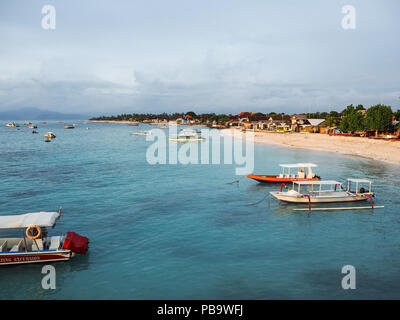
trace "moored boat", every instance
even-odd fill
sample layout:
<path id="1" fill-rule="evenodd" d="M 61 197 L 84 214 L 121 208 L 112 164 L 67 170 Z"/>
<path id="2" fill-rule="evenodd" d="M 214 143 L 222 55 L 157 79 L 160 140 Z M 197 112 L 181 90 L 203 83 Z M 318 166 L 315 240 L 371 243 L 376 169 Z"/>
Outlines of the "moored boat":
<path id="1" fill-rule="evenodd" d="M 54 227 L 61 214 L 61 207 L 59 212 L 38 212 L 19 215 L 0 216 L 0 231 L 10 231 L 15 232 L 15 235 L 0 237 L 0 265 L 10 265 L 32 263 L 44 262 L 65 261 L 69 260 L 77 254 L 86 254 L 89 242 L 88 238 L 79 235 L 73 232 L 69 232 L 65 234 L 53 235 L 48 234 L 47 228 Z"/>
<path id="2" fill-rule="evenodd" d="M 321 178 L 315 174 L 311 169 L 317 167 L 317 165 L 313 163 L 297 163 L 293 164 L 279 164 L 282 169 L 282 173 L 278 175 L 256 175 L 250 174 L 246 176 L 259 182 L 274 183 L 281 183 L 297 181 L 317 181 Z M 291 172 L 291 169 L 298 169 L 296 173 Z"/>
<path id="3" fill-rule="evenodd" d="M 53 132 L 49 132 L 45 134 L 44 137 L 48 139 L 56 138 L 56 136 Z"/>
<path id="4" fill-rule="evenodd" d="M 10 122 L 5 125 L 7 127 L 19 127 L 19 125 L 14 122 Z"/>
<path id="5" fill-rule="evenodd" d="M 206 140 L 202 137 L 201 136 L 201 132 L 198 131 L 194 129 L 182 129 L 177 135 L 173 135 L 169 137 L 169 140 L 177 142 L 190 142 L 201 141 Z"/>
<path id="6" fill-rule="evenodd" d="M 64 125 L 64 129 L 74 129 L 75 127 L 75 125 Z"/>
<path id="7" fill-rule="evenodd" d="M 137 132 L 131 134 L 136 135 L 148 136 L 152 134 L 151 131 L 145 131 L 141 132 Z"/>
<path id="8" fill-rule="evenodd" d="M 282 191 L 284 184 L 281 185 L 280 191 L 274 191 L 270 192 L 271 195 L 281 201 L 293 203 L 322 203 L 345 202 L 355 202 L 364 201 L 370 199 L 372 204 L 372 197 L 374 197 L 374 193 L 372 191 L 372 181 L 364 179 L 348 179 L 347 186 L 345 189 L 340 182 L 332 180 L 310 181 L 293 181 L 292 189 L 287 189 L 286 191 Z M 364 184 L 369 186 L 366 188 L 362 186 Z"/>

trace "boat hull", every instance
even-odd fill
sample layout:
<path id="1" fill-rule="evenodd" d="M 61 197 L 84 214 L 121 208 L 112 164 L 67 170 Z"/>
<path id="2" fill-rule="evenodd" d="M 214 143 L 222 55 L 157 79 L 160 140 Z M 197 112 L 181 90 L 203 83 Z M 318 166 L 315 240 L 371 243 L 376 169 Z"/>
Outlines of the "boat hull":
<path id="1" fill-rule="evenodd" d="M 39 263 L 61 261 L 65 261 L 70 260 L 73 254 L 70 250 L 58 250 L 54 251 L 40 251 L 34 252 L 30 251 L 26 252 L 17 252 L 13 253 L 9 252 L 5 253 L 0 253 L 0 266 L 3 265 L 28 264 L 26 263 Z"/>
<path id="2" fill-rule="evenodd" d="M 285 195 L 279 192 L 270 192 L 270 194 L 276 198 L 281 201 L 293 203 L 324 203 L 347 202 L 353 202 L 364 201 L 370 198 L 367 197 L 349 196 L 327 197 L 310 197 L 310 199 L 307 197 L 299 197 L 291 195 Z"/>
<path id="3" fill-rule="evenodd" d="M 317 181 L 321 179 L 319 178 L 279 178 L 279 176 L 275 175 L 247 175 L 247 178 L 253 179 L 259 182 L 266 183 L 287 183 L 295 181 Z"/>

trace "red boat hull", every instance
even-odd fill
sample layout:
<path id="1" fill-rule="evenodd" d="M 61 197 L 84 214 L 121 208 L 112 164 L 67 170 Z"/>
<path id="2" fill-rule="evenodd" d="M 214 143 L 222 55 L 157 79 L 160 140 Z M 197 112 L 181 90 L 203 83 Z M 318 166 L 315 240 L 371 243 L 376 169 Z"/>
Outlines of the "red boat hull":
<path id="1" fill-rule="evenodd" d="M 279 178 L 279 176 L 275 175 L 247 175 L 247 178 L 253 179 L 259 182 L 270 183 L 283 183 L 297 181 L 317 181 L 321 179 L 316 177 L 314 178 Z"/>
<path id="2" fill-rule="evenodd" d="M 0 265 L 4 265 L 23 264 L 30 263 L 45 262 L 64 261 L 69 260 L 72 256 L 72 252 L 68 250 L 64 250 L 60 251 L 52 251 L 44 252 L 46 251 L 36 252 L 24 252 L 10 253 L 0 254 Z"/>

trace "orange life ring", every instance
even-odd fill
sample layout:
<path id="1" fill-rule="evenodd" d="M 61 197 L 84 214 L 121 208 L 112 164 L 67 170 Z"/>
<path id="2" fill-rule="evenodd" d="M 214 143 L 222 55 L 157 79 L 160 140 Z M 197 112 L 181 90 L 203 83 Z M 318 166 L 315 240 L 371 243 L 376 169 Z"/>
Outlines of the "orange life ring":
<path id="1" fill-rule="evenodd" d="M 32 225 L 26 229 L 26 235 L 28 238 L 33 240 L 39 238 L 41 235 L 41 231 L 40 227 L 36 226 L 37 225 Z M 32 235 L 30 232 L 31 230 L 35 230 Z M 36 234 L 35 232 L 36 230 Z"/>

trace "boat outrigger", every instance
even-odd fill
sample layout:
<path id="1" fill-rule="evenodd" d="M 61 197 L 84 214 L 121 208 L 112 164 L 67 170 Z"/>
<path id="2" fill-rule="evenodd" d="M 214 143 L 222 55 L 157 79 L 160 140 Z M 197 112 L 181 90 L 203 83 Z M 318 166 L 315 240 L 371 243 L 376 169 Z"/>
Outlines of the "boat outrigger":
<path id="1" fill-rule="evenodd" d="M 383 206 L 374 206 L 372 197 L 376 197 L 372 191 L 372 181 L 364 179 L 347 179 L 347 188 L 344 188 L 340 182 L 332 180 L 312 181 L 293 181 L 292 189 L 288 189 L 284 183 L 281 184 L 280 192 L 270 192 L 271 195 L 281 201 L 292 203 L 299 203 L 308 204 L 308 209 L 294 209 L 297 210 L 323 210 L 356 209 L 383 208 Z M 370 199 L 372 205 L 368 207 L 322 208 L 315 208 L 311 209 L 311 203 L 354 202 L 367 201 L 366 200 Z M 364 188 L 364 184 L 368 185 L 368 187 Z M 286 191 L 281 190 L 286 187 Z"/>
<path id="2" fill-rule="evenodd" d="M 313 163 L 297 163 L 293 164 L 282 164 L 278 165 L 282 168 L 282 173 L 279 175 L 254 175 L 250 174 L 246 176 L 259 182 L 274 183 L 281 183 L 297 181 L 317 181 L 321 178 L 314 173 L 313 174 L 312 168 L 317 167 L 317 165 Z M 291 173 L 291 169 L 298 169 L 296 173 Z"/>
<path id="3" fill-rule="evenodd" d="M 64 261 L 69 260 L 77 254 L 86 254 L 89 242 L 88 238 L 79 235 L 73 232 L 69 232 L 61 235 L 48 235 L 47 228 L 54 227 L 61 214 L 61 207 L 59 212 L 38 212 L 19 215 L 0 216 L 0 231 L 8 230 L 16 233 L 12 236 L 0 237 L 0 265 L 8 265 L 32 263 L 43 262 Z"/>

